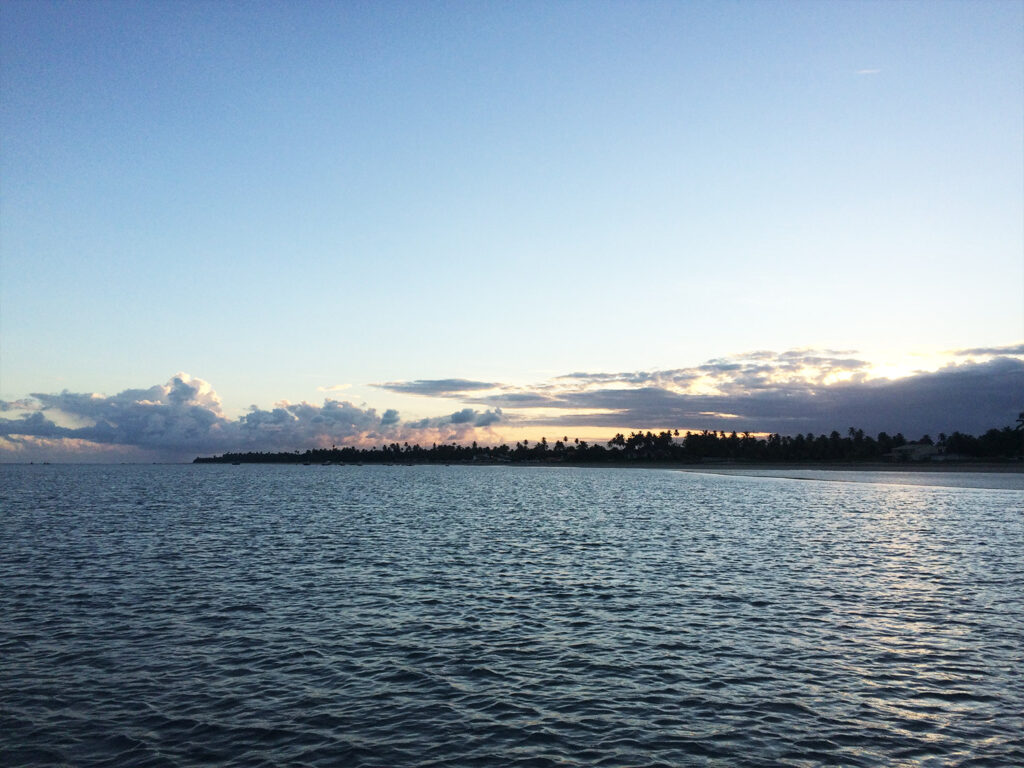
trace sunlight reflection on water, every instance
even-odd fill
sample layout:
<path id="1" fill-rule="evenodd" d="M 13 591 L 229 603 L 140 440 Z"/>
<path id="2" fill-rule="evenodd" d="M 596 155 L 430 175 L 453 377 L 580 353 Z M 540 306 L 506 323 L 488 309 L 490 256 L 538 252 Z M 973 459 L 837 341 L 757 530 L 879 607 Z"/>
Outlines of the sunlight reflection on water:
<path id="1" fill-rule="evenodd" d="M 896 470 L 873 471 L 869 470 L 854 470 L 782 468 L 763 469 L 753 468 L 716 468 L 711 470 L 685 470 L 703 473 L 737 476 L 839 482 L 853 482 L 886 485 L 903 485 L 1024 491 L 1024 469 L 1000 472 L 967 472 L 936 469 L 930 471 Z"/>

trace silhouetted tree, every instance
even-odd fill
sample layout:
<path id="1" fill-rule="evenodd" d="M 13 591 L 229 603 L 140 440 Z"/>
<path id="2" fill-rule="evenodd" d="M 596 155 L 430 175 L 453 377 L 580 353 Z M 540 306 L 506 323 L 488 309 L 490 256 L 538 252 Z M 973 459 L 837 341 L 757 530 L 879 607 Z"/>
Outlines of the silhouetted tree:
<path id="1" fill-rule="evenodd" d="M 768 461 L 791 462 L 856 461 L 878 460 L 892 455 L 895 449 L 907 443 L 901 433 L 891 436 L 883 431 L 873 438 L 850 426 L 845 437 L 834 431 L 828 435 L 800 434 L 791 437 L 773 433 L 757 439 L 748 431 L 727 434 L 723 431 L 686 432 L 682 439 L 675 440 L 679 430 L 664 430 L 658 433 L 639 430 L 630 433 L 628 437 L 619 432 L 604 447 L 576 439 L 569 446 L 567 437 L 557 441 L 550 451 L 545 436 L 531 449 L 526 439 L 516 443 L 514 450 L 505 445 L 492 447 L 479 445 L 475 440 L 468 446 L 435 443 L 429 448 L 395 442 L 366 449 L 352 447 L 298 450 L 278 453 L 226 453 L 219 457 L 197 458 L 197 462 L 333 463 L 350 462 L 366 463 L 403 461 L 515 461 L 538 460 L 576 462 L 666 461 L 685 462 L 717 461 L 754 462 Z M 939 442 L 948 456 L 1000 460 L 1024 456 L 1024 415 L 1023 411 L 1012 427 L 994 428 L 977 437 L 956 432 L 939 434 Z M 923 435 L 920 442 L 931 446 L 931 436 Z"/>

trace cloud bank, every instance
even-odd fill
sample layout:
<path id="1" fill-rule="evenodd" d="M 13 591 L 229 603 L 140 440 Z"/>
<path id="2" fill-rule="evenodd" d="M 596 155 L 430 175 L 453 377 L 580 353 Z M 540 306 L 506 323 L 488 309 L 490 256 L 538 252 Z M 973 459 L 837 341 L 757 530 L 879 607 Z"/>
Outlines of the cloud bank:
<path id="1" fill-rule="evenodd" d="M 678 390 L 672 385 L 690 380 L 690 375 L 671 372 L 649 374 L 643 386 L 569 389 L 558 394 L 514 392 L 480 400 L 485 404 L 559 410 L 559 414 L 534 418 L 533 423 L 564 427 L 587 426 L 732 430 L 791 434 L 811 432 L 818 433 L 855 426 L 870 433 L 899 431 L 915 438 L 923 434 L 958 431 L 974 434 L 1013 423 L 1024 406 L 1024 361 L 1002 358 L 982 363 L 967 363 L 904 378 L 867 380 L 860 374 L 832 384 L 771 380 L 772 369 L 753 366 L 730 370 L 726 382 L 721 368 L 714 369 L 712 378 L 720 387 L 704 394 Z"/>
<path id="2" fill-rule="evenodd" d="M 209 383 L 181 372 L 164 385 L 127 390 L 112 396 L 63 392 L 56 394 L 34 393 L 30 398 L 0 403 L 0 410 L 22 412 L 17 418 L 0 418 L 0 451 L 6 460 L 86 457 L 92 449 L 93 458 L 189 460 L 197 455 L 235 451 L 286 451 L 339 444 L 376 445 L 387 442 L 458 440 L 501 421 L 501 410 L 479 411 L 464 409 L 416 424 L 402 423 L 398 412 L 392 408 L 383 412 L 328 398 L 322 405 L 281 402 L 268 410 L 253 406 L 238 419 L 228 419 L 222 412 L 220 399 Z M 88 422 L 87 426 L 67 426 L 67 422 Z"/>
<path id="3" fill-rule="evenodd" d="M 553 434 L 585 428 L 588 432 L 667 428 L 816 434 L 856 427 L 869 432 L 901 432 L 910 437 L 956 431 L 975 434 L 1014 423 L 1024 404 L 1024 344 L 957 350 L 948 366 L 899 378 L 872 378 L 870 364 L 849 350 L 760 351 L 709 360 L 697 366 L 662 370 L 615 372 L 573 372 L 527 387 L 458 379 L 422 380 L 375 385 L 390 391 L 427 396 L 456 406 L 447 415 L 404 421 L 394 408 L 382 411 L 329 397 L 321 404 L 279 402 L 268 410 L 254 406 L 234 420 L 224 414 L 219 396 L 209 383 L 180 372 L 163 385 L 124 391 L 112 396 L 63 392 L 58 394 L 34 393 L 29 397 L 0 403 L 0 456 L 5 460 L 89 458 L 93 460 L 189 460 L 195 456 L 232 451 L 287 451 L 326 446 L 515 440 L 515 429 L 551 427 Z"/>
<path id="4" fill-rule="evenodd" d="M 910 436 L 958 431 L 974 434 L 1013 423 L 1024 408 L 1024 344 L 958 350 L 951 353 L 956 360 L 939 370 L 918 372 L 902 378 L 871 378 L 872 365 L 849 350 L 796 349 L 783 352 L 761 351 L 710 360 L 700 365 L 676 369 L 617 372 L 573 372 L 533 387 L 501 387 L 495 392 L 459 396 L 462 403 L 503 409 L 516 424 L 561 428 L 667 428 L 816 434 L 854 426 L 872 433 L 900 431 Z"/>

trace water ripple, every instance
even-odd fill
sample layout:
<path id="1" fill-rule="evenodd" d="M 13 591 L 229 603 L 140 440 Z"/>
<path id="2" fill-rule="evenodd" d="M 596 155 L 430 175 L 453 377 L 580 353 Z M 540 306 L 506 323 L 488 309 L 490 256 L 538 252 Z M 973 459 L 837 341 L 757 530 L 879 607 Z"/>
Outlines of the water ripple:
<path id="1" fill-rule="evenodd" d="M 481 467 L 0 467 L 0 762 L 6 765 L 593 766 L 780 766 L 1024 765 L 1024 493 L 1015 490 L 832 483 L 650 471 Z"/>

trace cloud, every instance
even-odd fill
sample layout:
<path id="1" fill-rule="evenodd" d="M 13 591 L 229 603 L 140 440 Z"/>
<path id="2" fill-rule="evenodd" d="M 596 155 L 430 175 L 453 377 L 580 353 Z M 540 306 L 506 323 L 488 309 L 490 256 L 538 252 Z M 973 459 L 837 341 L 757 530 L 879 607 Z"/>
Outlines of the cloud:
<path id="1" fill-rule="evenodd" d="M 477 414 L 474 422 L 474 426 L 480 428 L 488 427 L 503 420 L 502 410 L 499 408 Z"/>
<path id="2" fill-rule="evenodd" d="M 46 438 L 18 435 L 16 436 L 0 437 L 0 456 L 6 461 L 44 461 L 89 463 L 98 462 L 118 462 L 159 461 L 167 458 L 162 453 L 143 450 L 133 446 L 111 445 L 101 444 L 75 438 Z"/>
<path id="3" fill-rule="evenodd" d="M 0 412 L 13 411 L 32 411 L 40 409 L 40 404 L 32 399 L 25 398 L 12 401 L 4 401 L 0 400 Z"/>
<path id="4" fill-rule="evenodd" d="M 0 419 L 0 436 L 4 436 L 7 453 L 19 446 L 24 450 L 27 438 L 55 440 L 69 441 L 68 446 L 123 446 L 174 459 L 189 459 L 198 454 L 244 450 L 290 450 L 347 441 L 357 443 L 380 438 L 396 431 L 400 424 L 398 411 L 388 410 L 380 417 L 375 410 L 327 398 L 322 405 L 282 402 L 267 411 L 254 406 L 239 419 L 229 419 L 222 413 L 220 399 L 209 383 L 180 372 L 166 384 L 143 389 L 130 389 L 111 396 L 65 392 L 57 394 L 34 393 L 28 406 L 35 409 L 14 419 Z M 62 426 L 69 421 L 87 426 Z M 17 408 L 26 410 L 26 403 L 19 403 Z"/>
<path id="5" fill-rule="evenodd" d="M 561 380 L 574 380 L 592 383 L 605 383 L 620 382 L 638 384 L 647 383 L 654 379 L 663 377 L 672 373 L 667 371 L 655 372 L 636 371 L 634 372 L 604 373 L 594 373 L 576 372 L 557 377 Z"/>
<path id="6" fill-rule="evenodd" d="M 38 411 L 24 415 L 17 419 L 11 420 L 6 419 L 0 420 L 0 435 L 7 437 L 11 436 L 62 437 L 69 436 L 70 430 L 58 426 L 52 421 L 48 419 L 41 412 Z"/>
<path id="7" fill-rule="evenodd" d="M 380 383 L 370 385 L 379 388 L 398 393 L 428 396 L 448 396 L 464 392 L 490 389 L 498 386 L 493 383 L 454 378 L 450 379 L 430 380 L 417 380 L 413 381 Z"/>
<path id="8" fill-rule="evenodd" d="M 995 347 L 979 347 L 957 350 L 953 351 L 952 354 L 959 357 L 970 356 L 1009 355 L 1024 355 L 1024 343 Z"/>
<path id="9" fill-rule="evenodd" d="M 528 408 L 557 407 L 557 399 L 544 393 L 524 392 L 513 392 L 511 393 L 494 395 L 481 398 L 468 398 L 469 401 L 490 404 L 497 404 L 517 408 Z"/>
<path id="10" fill-rule="evenodd" d="M 759 388 L 779 388 L 787 378 L 804 383 L 810 380 L 822 382 L 839 377 L 850 378 L 870 370 L 870 362 L 852 356 L 854 352 L 847 350 L 825 350 L 797 349 L 778 353 L 760 351 L 709 360 L 700 365 L 688 368 L 610 373 L 598 372 L 576 372 L 557 377 L 554 381 L 560 384 L 563 390 L 577 386 L 591 389 L 617 383 L 639 387 L 663 387 L 673 391 L 686 390 L 698 385 L 706 389 L 713 387 L 733 392 Z M 549 388 L 531 388 L 531 394 L 513 391 L 490 397 L 482 396 L 476 401 L 515 403 L 520 400 L 524 405 L 532 400 L 537 407 L 563 407 L 548 396 Z M 543 392 L 546 404 L 536 400 Z"/>
<path id="11" fill-rule="evenodd" d="M 326 386 L 318 386 L 316 391 L 325 392 L 333 392 L 342 391 L 347 389 L 351 387 L 351 384 L 345 383 L 341 383 L 343 384 L 338 384 Z"/>
<path id="12" fill-rule="evenodd" d="M 450 423 L 455 424 L 471 423 L 475 419 L 476 413 L 472 408 L 466 408 L 461 411 L 451 414 L 450 419 Z"/>
<path id="13" fill-rule="evenodd" d="M 881 69 L 861 69 L 856 71 L 856 75 L 876 75 L 881 73 Z"/>
<path id="14" fill-rule="evenodd" d="M 184 448 L 191 445 L 214 444 L 222 439 L 226 421 L 221 411 L 220 399 L 207 382 L 179 372 L 166 385 L 140 389 L 126 390 L 112 397 L 64 392 L 57 394 L 34 393 L 32 397 L 37 411 L 18 420 L 0 420 L 0 434 L 16 434 L 40 437 L 60 437 L 91 441 L 96 443 L 130 445 L 142 448 Z M 44 412 L 53 412 L 91 423 L 84 427 L 65 427 L 44 416 Z"/>
<path id="15" fill-rule="evenodd" d="M 207 382 L 180 372 L 163 385 L 106 395 L 63 392 L 57 394 L 35 393 L 30 398 L 0 403 L 0 410 L 12 416 L 0 419 L 0 457 L 11 458 L 72 458 L 90 450 L 96 458 L 189 460 L 195 456 L 234 451 L 287 451 L 335 444 L 378 445 L 383 442 L 420 443 L 498 439 L 492 428 L 549 427 L 558 432 L 576 427 L 613 430 L 666 428 L 815 434 L 853 426 L 869 432 L 902 432 L 909 437 L 957 431 L 975 434 L 1014 423 L 1024 404 L 1024 344 L 959 350 L 958 356 L 985 355 L 986 360 L 965 359 L 937 370 L 894 379 L 869 377 L 870 365 L 850 351 L 799 349 L 775 353 L 760 351 L 720 358 L 687 368 L 613 373 L 579 371 L 523 388 L 458 379 L 406 382 L 458 402 L 457 409 L 446 415 L 403 422 L 394 408 L 383 411 L 329 398 L 321 404 L 280 402 L 268 409 L 254 406 L 235 420 L 224 415 L 218 395 Z"/>
<path id="16" fill-rule="evenodd" d="M 406 426 L 416 429 L 428 429 L 453 428 L 457 431 L 465 431 L 469 428 L 485 428 L 504 420 L 501 408 L 489 409 L 481 412 L 471 408 L 465 408 L 447 416 L 428 418 L 410 423 Z"/>
<path id="17" fill-rule="evenodd" d="M 2 403 L 4 411 L 22 412 L 15 418 L 0 418 L 0 454 L 8 458 L 71 458 L 84 451 L 102 458 L 190 460 L 193 456 L 236 451 L 287 451 L 340 444 L 369 446 L 391 441 L 428 442 L 440 439 L 475 439 L 475 429 L 486 429 L 504 420 L 500 407 L 483 410 L 465 408 L 450 415 L 403 424 L 398 411 L 390 408 L 379 414 L 375 409 L 329 398 L 321 404 L 280 402 L 266 410 L 253 405 L 238 419 L 228 419 L 222 412 L 220 398 L 207 382 L 180 372 L 164 385 L 127 390 L 111 396 L 65 392 L 57 394 L 35 393 L 28 399 Z"/>
<path id="18" fill-rule="evenodd" d="M 967 362 L 898 379 L 868 379 L 869 363 L 845 352 L 831 354 L 827 351 L 793 350 L 769 356 L 762 352 L 714 360 L 694 368 L 622 374 L 576 373 L 558 378 L 561 390 L 532 391 L 528 388 L 472 398 L 469 402 L 520 411 L 517 424 L 560 427 L 731 429 L 785 433 L 824 432 L 855 426 L 871 432 L 899 431 L 912 435 L 958 431 L 976 433 L 1013 423 L 1024 406 L 1024 360 L 1003 356 L 984 362 Z M 1017 347 L 993 348 L 1006 352 Z"/>

